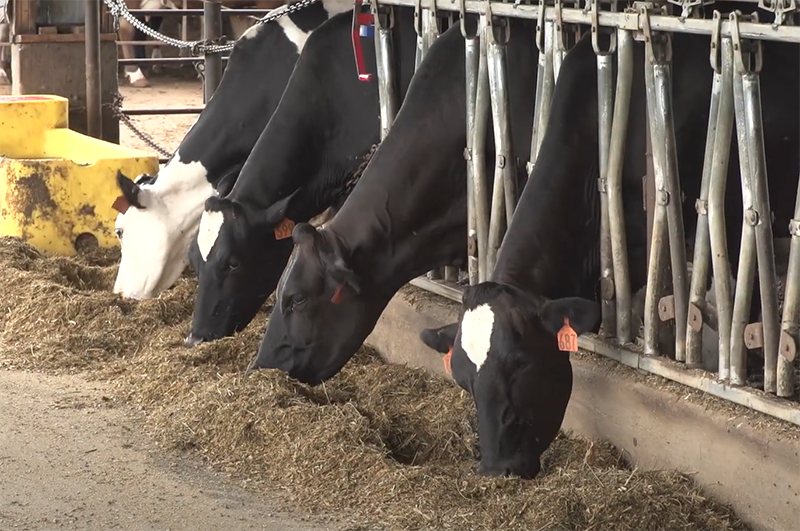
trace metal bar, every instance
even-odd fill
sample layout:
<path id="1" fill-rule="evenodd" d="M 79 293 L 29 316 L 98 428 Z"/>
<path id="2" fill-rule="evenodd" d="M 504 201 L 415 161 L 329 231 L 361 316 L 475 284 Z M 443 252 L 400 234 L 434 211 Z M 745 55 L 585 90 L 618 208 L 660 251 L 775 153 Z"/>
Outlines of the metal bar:
<path id="1" fill-rule="evenodd" d="M 153 16 L 179 16 L 183 17 L 192 16 L 204 16 L 204 9 L 192 9 L 163 9 L 159 10 L 147 9 L 132 9 L 128 10 L 132 15 Z M 257 16 L 262 17 L 270 13 L 273 10 L 267 9 L 244 8 L 240 9 L 222 9 L 221 13 L 226 16 Z"/>
<path id="2" fill-rule="evenodd" d="M 719 104 L 722 81 L 722 71 L 717 65 L 713 76 L 708 125 L 704 156 L 704 162 L 701 180 L 700 196 L 696 204 L 697 220 L 690 286 L 689 301 L 690 306 L 687 323 L 686 350 L 686 363 L 689 368 L 702 368 L 702 340 L 703 330 L 700 310 L 705 302 L 707 280 L 711 259 L 711 255 L 708 213 L 708 200 L 714 153 L 714 146 L 719 114 Z M 712 39 L 712 54 L 719 44 Z M 692 327 L 693 319 L 696 325 Z"/>
<path id="3" fill-rule="evenodd" d="M 466 81 L 467 101 L 466 153 L 467 165 L 468 230 L 468 270 L 469 284 L 474 285 L 480 282 L 479 277 L 478 234 L 478 226 L 475 184 L 475 173 L 473 160 L 474 154 L 474 135 L 476 116 L 476 97 L 480 51 L 479 38 L 465 38 Z"/>
<path id="4" fill-rule="evenodd" d="M 476 225 L 478 249 L 479 282 L 486 282 L 490 277 L 488 263 L 488 238 L 490 221 L 489 214 L 488 180 L 486 170 L 486 146 L 490 104 L 486 39 L 482 34 L 484 24 L 482 16 L 479 26 L 478 52 L 479 62 L 476 91 L 475 118 L 473 134 L 473 152 L 472 159 L 474 183 Z"/>
<path id="5" fill-rule="evenodd" d="M 673 16 L 651 14 L 649 24 L 652 31 L 707 35 L 711 35 L 715 30 L 716 22 L 708 19 L 688 18 L 681 18 Z M 800 43 L 800 26 L 779 25 L 775 26 L 769 23 L 741 22 L 739 32 L 742 38 Z M 643 29 L 641 15 L 637 12 L 598 12 L 598 26 L 610 27 L 637 32 Z M 496 16 L 531 19 L 539 19 L 540 6 L 492 1 L 491 6 L 492 13 Z M 591 25 L 592 21 L 590 12 L 581 8 L 562 8 L 561 19 L 564 24 L 576 24 Z M 486 0 L 465 0 L 466 12 L 479 14 L 485 12 Z M 413 7 L 417 0 L 381 0 L 384 5 L 406 6 Z M 441 4 L 437 4 L 437 9 L 445 11 L 456 11 L 460 8 L 457 2 L 450 3 L 439 0 Z M 731 25 L 729 21 L 723 20 L 719 30 L 721 36 L 731 36 Z M 551 6 L 545 8 L 545 21 L 556 21 L 556 9 Z M 436 0 L 420 0 L 423 5 L 430 5 Z"/>
<path id="6" fill-rule="evenodd" d="M 617 35 L 617 77 L 612 126 L 609 142 L 609 150 L 607 174 L 607 193 L 609 217 L 609 226 L 612 248 L 613 279 L 615 291 L 616 317 L 616 337 L 619 345 L 631 342 L 631 290 L 622 194 L 622 173 L 624 161 L 627 128 L 629 117 L 633 72 L 633 39 L 630 31 L 618 30 Z"/>
<path id="7" fill-rule="evenodd" d="M 181 19 L 181 39 L 184 41 L 188 41 L 188 17 L 184 15 Z M 182 9 L 185 11 L 187 8 L 188 0 L 182 0 Z"/>
<path id="8" fill-rule="evenodd" d="M 156 58 L 148 57 L 146 58 L 126 58 L 118 59 L 118 64 L 123 65 L 150 64 L 154 65 L 165 64 L 199 63 L 205 59 L 201 57 L 164 57 Z M 220 57 L 221 63 L 226 63 L 230 57 L 226 56 Z"/>
<path id="9" fill-rule="evenodd" d="M 85 0 L 85 51 L 87 118 L 88 135 L 99 139 L 103 137 L 102 116 L 101 66 L 100 49 L 100 7 L 99 0 Z"/>
<path id="10" fill-rule="evenodd" d="M 487 44 L 487 59 L 489 67 L 489 78 L 496 160 L 495 167 L 495 180 L 502 178 L 505 204 L 506 226 L 510 226 L 517 200 L 516 179 L 511 129 L 509 118 L 509 100 L 506 64 L 506 45 L 497 42 L 497 34 Z M 494 27 L 488 27 L 486 35 L 494 31 Z"/>
<path id="11" fill-rule="evenodd" d="M 601 208 L 600 250 L 602 331 L 604 337 L 613 337 L 616 332 L 616 305 L 614 295 L 614 277 L 612 251 L 612 240 L 609 217 L 609 207 L 607 190 L 608 174 L 608 163 L 614 103 L 613 80 L 613 55 L 609 53 L 598 53 L 596 49 L 597 72 L 599 160 L 599 189 Z"/>
<path id="12" fill-rule="evenodd" d="M 764 392 L 775 393 L 777 385 L 777 367 L 778 347 L 780 328 L 776 287 L 777 283 L 771 213 L 769 198 L 767 173 L 761 109 L 760 75 L 757 71 L 743 74 L 741 81 L 743 86 L 745 123 L 749 140 L 747 146 L 750 151 L 750 160 L 752 176 L 751 186 L 754 194 L 755 224 L 754 228 L 762 314 L 764 366 Z"/>
<path id="13" fill-rule="evenodd" d="M 745 97 L 741 73 L 736 67 L 733 74 L 734 102 L 736 129 L 739 155 L 744 217 L 743 218 L 739 259 L 735 289 L 731 333 L 730 372 L 730 385 L 744 385 L 746 381 L 746 358 L 747 354 L 744 342 L 744 330 L 749 321 L 754 278 L 756 270 L 756 250 L 754 225 L 755 217 L 752 183 L 752 165 L 750 158 L 749 141 L 745 113 Z"/>
<path id="14" fill-rule="evenodd" d="M 376 23 L 376 31 L 375 46 L 377 67 L 378 87 L 381 117 L 381 141 L 387 136 L 397 113 L 398 101 L 395 88 L 396 84 L 393 60 L 394 56 L 391 27 L 385 27 L 389 24 Z M 373 11 L 374 17 L 377 21 L 384 15 L 378 12 L 377 3 L 373 3 Z M 390 11 L 386 16 L 388 21 L 393 17 Z"/>
<path id="15" fill-rule="evenodd" d="M 730 37 L 721 39 L 721 83 L 719 87 L 719 104 L 713 151 L 713 156 L 708 195 L 708 215 L 709 233 L 718 325 L 718 377 L 723 381 L 730 379 L 733 300 L 731 264 L 727 244 L 725 214 L 725 196 L 728 172 L 734 116 L 733 95 L 733 47 Z"/>
<path id="16" fill-rule="evenodd" d="M 503 224 L 506 220 L 505 215 L 504 180 L 501 176 L 495 175 L 493 182 L 493 188 L 491 197 L 488 238 L 486 261 L 486 272 L 487 278 L 491 278 L 495 267 L 497 254 L 502 241 L 503 231 Z M 484 25 L 481 30 L 482 32 L 481 43 L 481 64 L 484 61 L 484 52 L 486 56 L 487 72 L 487 83 L 491 69 L 488 56 L 489 42 L 488 32 L 492 29 Z M 495 145 L 498 141 L 495 136 Z M 483 67 L 480 63 L 479 70 Z"/>
<path id="17" fill-rule="evenodd" d="M 534 165 L 542 142 L 544 137 L 549 119 L 551 102 L 553 95 L 555 83 L 553 59 L 554 55 L 554 24 L 547 22 L 544 26 L 544 53 L 539 55 L 539 71 L 542 75 L 541 89 L 541 93 L 537 95 L 537 104 L 536 102 L 537 113 L 535 119 L 535 129 L 533 137 L 536 146 L 532 146 L 530 159 Z"/>
<path id="18" fill-rule="evenodd" d="M 794 378 L 794 366 L 797 349 L 800 314 L 800 179 L 798 179 L 798 188 L 794 213 L 794 217 L 790 223 L 791 241 L 786 282 L 781 329 L 781 337 L 779 347 L 779 355 L 777 365 L 777 395 L 781 397 L 792 397 L 795 391 Z"/>
<path id="19" fill-rule="evenodd" d="M 125 109 L 121 110 L 122 114 L 130 116 L 140 116 L 163 115 L 175 115 L 200 114 L 204 109 L 204 107 L 191 107 L 179 108 L 164 108 L 142 109 Z"/>
<path id="20" fill-rule="evenodd" d="M 215 92 L 221 79 L 223 70 L 221 57 L 221 53 L 205 53 L 204 58 L 204 104 L 208 103 Z M 221 5 L 218 0 L 204 0 L 203 36 L 206 41 L 215 41 L 221 37 L 222 30 Z"/>

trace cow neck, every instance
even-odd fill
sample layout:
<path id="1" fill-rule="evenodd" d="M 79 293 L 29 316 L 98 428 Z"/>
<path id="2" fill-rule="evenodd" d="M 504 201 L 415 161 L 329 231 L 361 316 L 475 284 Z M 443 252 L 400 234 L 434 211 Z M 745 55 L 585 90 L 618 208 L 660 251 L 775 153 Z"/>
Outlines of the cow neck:
<path id="1" fill-rule="evenodd" d="M 402 134 L 390 135 L 376 152 L 360 181 L 342 208 L 325 229 L 329 236 L 337 238 L 349 252 L 350 264 L 360 277 L 379 290 L 385 289 L 392 294 L 410 280 L 432 268 L 451 264 L 464 256 L 466 249 L 464 234 L 466 217 L 466 194 L 454 195 L 452 191 L 459 190 L 467 169 L 460 145 L 465 140 L 462 134 L 439 134 L 440 141 L 433 140 L 425 146 L 410 141 Z"/>

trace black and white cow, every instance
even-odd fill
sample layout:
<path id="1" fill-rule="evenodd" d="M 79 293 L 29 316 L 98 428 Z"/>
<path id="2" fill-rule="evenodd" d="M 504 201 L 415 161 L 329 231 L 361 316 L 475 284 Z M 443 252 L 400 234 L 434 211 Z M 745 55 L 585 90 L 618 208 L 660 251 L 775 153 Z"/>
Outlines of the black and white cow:
<path id="1" fill-rule="evenodd" d="M 464 40 L 457 26 L 450 28 L 432 45 L 412 82 L 405 101 L 388 136 L 383 140 L 358 184 L 330 223 L 318 230 L 307 224 L 298 224 L 292 233 L 296 248 L 280 284 L 266 333 L 252 368 L 277 368 L 306 383 L 317 384 L 335 375 L 360 347 L 395 292 L 410 280 L 434 267 L 463 264 L 466 256 L 466 162 L 462 154 L 466 141 L 466 108 L 464 54 Z M 509 91 L 512 134 L 520 159 L 526 160 L 530 138 L 538 51 L 530 38 L 536 22 L 512 20 L 507 60 L 510 76 Z M 494 151 L 492 141 L 487 142 L 487 165 L 493 166 Z M 524 178 L 524 167 L 515 164 L 521 182 Z"/>
<path id="2" fill-rule="evenodd" d="M 334 206 L 345 196 L 347 181 L 374 144 L 380 141 L 380 116 L 377 80 L 359 82 L 353 52 L 350 13 L 332 18 L 310 36 L 279 105 L 255 146 L 230 194 L 223 198 L 212 197 L 206 203 L 196 240 L 190 246 L 190 260 L 198 275 L 199 283 L 191 332 L 186 341 L 188 346 L 226 336 L 246 327 L 275 288 L 292 250 L 291 230 L 295 223 L 305 222 L 330 206 Z M 402 100 L 414 71 L 416 36 L 413 27 L 413 8 L 395 8 L 394 43 L 398 94 Z M 375 47 L 364 45 L 365 63 L 371 72 L 375 71 Z"/>
<path id="3" fill-rule="evenodd" d="M 568 352 L 559 345 L 559 336 L 566 325 L 577 335 L 594 329 L 600 318 L 600 307 L 594 300 L 594 285 L 599 275 L 599 199 L 596 186 L 597 158 L 575 155 L 597 151 L 597 99 L 586 97 L 585 86 L 596 82 L 595 57 L 588 40 L 581 41 L 567 56 L 561 68 L 549 124 L 534 171 L 522 195 L 498 255 L 497 266 L 490 281 L 465 289 L 459 322 L 421 332 L 422 342 L 446 355 L 455 381 L 473 395 L 477 407 L 482 473 L 534 477 L 540 471 L 540 457 L 558 433 L 572 390 L 572 375 Z M 685 184 L 694 185 L 702 165 L 702 154 L 691 148 L 688 142 L 704 138 L 687 134 L 700 129 L 707 106 L 710 72 L 701 72 L 696 68 L 708 62 L 695 53 L 704 40 L 690 35 L 676 36 L 673 42 L 675 84 L 674 95 L 680 157 L 696 172 L 683 174 Z M 633 111 L 628 137 L 644 134 L 643 46 L 637 44 Z M 767 116 L 776 121 L 776 132 L 769 136 L 771 155 L 786 140 L 773 134 L 788 132 L 780 116 L 780 106 L 765 100 Z M 777 182 L 797 173 L 797 164 L 776 156 L 772 165 Z M 643 151 L 628 151 L 624 181 L 632 185 L 637 173 L 628 169 L 644 165 Z M 631 262 L 635 289 L 642 285 L 646 264 L 640 258 Z M 792 85 L 782 83 L 781 72 L 764 80 L 768 90 L 789 91 Z M 729 185 L 736 191 L 739 164 L 733 159 L 729 173 Z M 729 240 L 736 241 L 739 226 L 735 218 L 728 221 Z M 741 217 L 741 199 L 734 193 L 727 206 L 735 210 L 737 200 Z M 782 60 L 791 49 L 784 44 L 773 57 Z M 635 203 L 626 203 L 626 217 L 635 214 Z"/>
<path id="4" fill-rule="evenodd" d="M 265 24 L 254 26 L 237 41 L 217 90 L 168 163 L 155 179 L 146 179 L 149 184 L 138 184 L 123 176 L 119 181 L 125 202 L 131 206 L 119 214 L 116 223 L 116 231 L 121 240 L 122 257 L 113 292 L 135 299 L 152 298 L 175 283 L 188 263 L 187 255 L 190 239 L 196 234 L 205 201 L 216 192 L 223 195 L 230 190 L 241 168 L 278 104 L 300 53 L 313 30 L 336 14 L 352 10 L 351 0 L 323 0 L 299 11 Z"/>

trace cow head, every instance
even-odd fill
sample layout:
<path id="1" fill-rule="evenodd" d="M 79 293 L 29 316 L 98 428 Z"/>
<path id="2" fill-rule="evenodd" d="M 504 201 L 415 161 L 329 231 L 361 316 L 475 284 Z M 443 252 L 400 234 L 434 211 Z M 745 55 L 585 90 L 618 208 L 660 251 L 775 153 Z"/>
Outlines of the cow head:
<path id="1" fill-rule="evenodd" d="M 191 333 L 185 343 L 190 346 L 231 335 L 248 325 L 269 295 L 273 292 L 292 250 L 291 230 L 287 226 L 290 222 L 285 217 L 286 211 L 299 189 L 261 212 L 233 199 L 212 197 L 207 200 L 196 239 L 192 241 L 189 251 L 189 259 L 198 276 L 198 293 L 195 304 Z"/>
<path id="2" fill-rule="evenodd" d="M 115 224 L 115 231 L 121 246 L 121 260 L 113 291 L 125 297 L 136 299 L 149 299 L 174 284 L 180 276 L 187 263 L 187 250 L 200 214 L 193 208 L 197 201 L 201 201 L 213 193 L 213 188 L 205 179 L 205 172 L 201 170 L 202 185 L 193 190 L 177 189 L 164 180 L 175 182 L 181 169 L 191 174 L 197 170 L 174 159 L 159 177 L 143 175 L 133 181 L 121 173 L 117 172 L 117 182 L 121 192 L 113 206 L 119 212 Z M 238 174 L 238 166 L 219 181 L 218 190 L 224 192 L 228 190 Z"/>
<path id="3" fill-rule="evenodd" d="M 567 298 L 550 300 L 501 284 L 487 282 L 465 289 L 460 321 L 441 328 L 422 331 L 421 338 L 426 345 L 440 352 L 450 352 L 450 367 L 455 381 L 473 396 L 477 410 L 481 460 L 478 472 L 487 475 L 515 475 L 526 479 L 535 477 L 540 472 L 540 457 L 557 435 L 571 394 L 572 376 L 569 353 L 559 349 L 557 337 L 567 322 L 577 336 L 592 329 L 599 319 L 599 307 L 595 302 L 580 298 Z"/>
<path id="4" fill-rule="evenodd" d="M 272 312 L 264 338 L 250 370 L 265 368 L 276 368 L 307 384 L 316 385 L 335 375 L 356 352 L 380 315 L 375 306 L 385 291 L 376 286 L 367 285 L 348 264 L 350 260 L 349 250 L 327 229 L 317 229 L 303 222 L 295 227 L 292 237 L 297 247 L 279 283 L 276 295 L 276 305 Z"/>

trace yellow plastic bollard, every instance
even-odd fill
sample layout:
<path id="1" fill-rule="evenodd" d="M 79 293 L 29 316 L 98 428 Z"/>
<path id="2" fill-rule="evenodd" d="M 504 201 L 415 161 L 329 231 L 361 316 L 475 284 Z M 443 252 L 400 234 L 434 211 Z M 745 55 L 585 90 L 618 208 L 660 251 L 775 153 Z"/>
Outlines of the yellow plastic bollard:
<path id="1" fill-rule="evenodd" d="M 59 96 L 46 95 L 0 96 L 0 236 L 19 236 L 47 255 L 76 255 L 76 246 L 97 244 L 101 247 L 109 248 L 119 245 L 113 229 L 117 213 L 111 206 L 120 193 L 116 183 L 116 172 L 120 169 L 125 175 L 156 174 L 159 168 L 157 157 L 143 151 L 127 148 L 80 134 L 68 128 L 68 99 Z"/>

